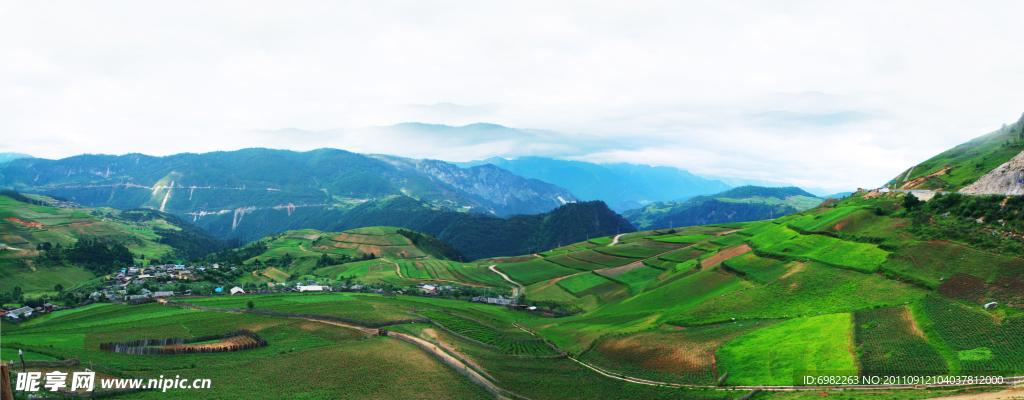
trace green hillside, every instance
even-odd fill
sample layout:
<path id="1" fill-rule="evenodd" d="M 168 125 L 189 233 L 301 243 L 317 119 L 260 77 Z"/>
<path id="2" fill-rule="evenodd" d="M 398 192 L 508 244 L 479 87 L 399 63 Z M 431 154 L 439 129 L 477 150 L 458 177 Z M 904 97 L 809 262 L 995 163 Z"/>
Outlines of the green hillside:
<path id="1" fill-rule="evenodd" d="M 327 283 L 332 281 L 382 285 L 396 288 L 411 287 L 423 282 L 445 283 L 445 285 L 462 284 L 478 288 L 491 289 L 510 295 L 511 285 L 480 263 L 462 262 L 464 256 L 456 249 L 429 235 L 393 227 L 367 227 L 340 232 L 324 232 L 311 229 L 285 232 L 267 237 L 238 249 L 229 250 L 205 256 L 204 262 L 238 266 L 242 272 L 237 278 L 238 283 L 261 286 L 267 283 L 293 281 L 305 279 Z M 223 284 L 232 282 L 230 276 Z"/>
<path id="2" fill-rule="evenodd" d="M 7 190 L 0 198 L 0 240 L 7 245 L 0 253 L 0 292 L 8 292 L 19 286 L 25 294 L 53 293 L 57 284 L 69 289 L 83 282 L 135 264 L 148 264 L 154 260 L 185 261 L 225 248 L 229 244 L 215 238 L 175 216 L 150 210 L 133 210 L 99 209 L 76 206 L 46 196 L 26 195 Z"/>
<path id="3" fill-rule="evenodd" d="M 236 249 L 208 255 L 205 260 L 240 264 L 244 272 L 231 284 L 251 285 L 298 279 L 329 283 L 360 281 L 393 290 L 433 281 L 497 296 L 519 288 L 488 268 L 492 266 L 525 288 L 520 303 L 540 307 L 534 312 L 443 298 L 362 293 L 306 293 L 185 298 L 180 301 L 223 310 L 246 310 L 251 299 L 254 312 L 237 314 L 151 305 L 132 307 L 105 305 L 5 327 L 4 349 L 22 348 L 44 357 L 80 357 L 139 374 L 172 369 L 206 374 L 247 363 L 283 371 L 303 365 L 302 354 L 336 354 L 329 364 L 352 365 L 343 354 L 359 350 L 353 346 L 375 346 L 372 354 L 422 354 L 438 351 L 454 354 L 483 379 L 523 397 L 542 399 L 564 398 L 568 389 L 589 398 L 715 398 L 730 392 L 650 386 L 609 378 L 616 375 L 681 385 L 792 385 L 799 370 L 862 371 L 882 376 L 955 375 L 1024 376 L 1024 262 L 1016 215 L 1024 204 L 1015 198 L 947 195 L 922 203 L 902 193 L 861 194 L 770 220 L 631 232 L 593 238 L 516 256 L 483 258 L 469 264 L 445 258 L 453 250 L 413 232 L 386 227 L 359 228 L 334 233 L 315 230 L 287 231 Z M 98 351 L 99 342 L 157 337 L 191 337 L 248 326 L 270 342 L 267 350 L 153 357 L 142 371 L 135 355 Z M 402 342 L 376 336 L 361 341 L 344 326 L 258 314 L 263 312 L 345 319 L 357 327 L 387 324 L 387 330 L 432 342 L 409 353 Z M 871 391 L 880 398 L 919 398 L 950 394 L 949 389 L 879 389 Z M 367 365 L 365 358 L 358 362 L 366 375 L 400 377 L 393 364 Z M 229 389 L 244 392 L 239 383 L 227 379 L 221 397 L 236 398 Z M 281 390 L 266 379 L 250 383 L 266 391 Z M 453 388 L 471 381 L 460 374 L 449 383 Z M 335 393 L 301 386 L 300 393 Z M 472 389 L 459 389 L 462 398 L 471 397 Z M 997 301 L 999 307 L 984 309 L 982 304 Z M 862 391 L 843 392 L 844 396 L 856 398 Z M 413 318 L 429 318 L 431 323 L 409 322 Z M 824 391 L 801 392 L 819 398 Z M 357 393 L 362 383 L 346 384 Z M 243 376 L 238 372 L 218 376 Z"/>
<path id="4" fill-rule="evenodd" d="M 752 221 L 775 218 L 814 207 L 821 203 L 822 199 L 801 189 L 794 187 L 773 188 L 754 186 L 743 186 L 713 195 L 698 196 L 684 201 L 654 203 L 642 208 L 627 211 L 622 215 L 632 224 L 640 229 L 661 229 L 674 227 Z"/>
<path id="5" fill-rule="evenodd" d="M 912 167 L 904 171 L 889 181 L 888 186 L 895 189 L 958 191 L 1012 158 L 1024 151 L 1024 137 L 1021 133 L 1024 128 L 1024 121 L 1019 121 L 993 132 L 986 134 L 954 147 Z"/>

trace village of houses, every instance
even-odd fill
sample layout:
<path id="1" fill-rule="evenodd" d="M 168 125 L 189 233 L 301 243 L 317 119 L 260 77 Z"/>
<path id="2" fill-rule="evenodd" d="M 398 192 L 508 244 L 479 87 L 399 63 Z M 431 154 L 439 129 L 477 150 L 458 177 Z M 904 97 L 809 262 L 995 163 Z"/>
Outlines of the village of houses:
<path id="1" fill-rule="evenodd" d="M 221 266 L 217 264 L 210 266 L 192 266 L 176 264 L 167 264 L 154 266 L 126 268 L 104 280 L 105 287 L 89 294 L 88 299 L 80 303 L 78 307 L 100 302 L 134 305 L 161 301 L 174 297 L 206 297 L 186 288 L 182 291 L 154 291 L 144 288 L 137 290 L 137 294 L 129 294 L 129 286 L 133 284 L 137 288 L 148 283 L 152 286 L 170 286 L 174 284 L 194 281 L 197 275 L 209 269 L 220 270 Z M 209 291 L 209 295 L 257 295 L 296 292 L 362 292 L 393 295 L 444 296 L 462 288 L 455 286 L 420 283 L 412 289 L 387 292 L 380 286 L 363 285 L 358 283 L 347 286 L 343 284 L 331 285 L 321 285 L 311 281 L 299 283 L 266 283 L 266 290 L 246 290 L 238 286 L 228 289 L 224 287 L 215 287 Z M 0 317 L 15 323 L 40 315 L 63 309 L 75 307 L 61 307 L 48 302 L 39 307 L 0 307 Z M 537 307 L 519 306 L 515 298 L 506 298 L 499 295 L 495 297 L 476 296 L 468 300 L 470 301 L 509 307 L 517 307 L 532 311 Z M 228 268 L 233 271 L 238 268 L 233 266 Z"/>

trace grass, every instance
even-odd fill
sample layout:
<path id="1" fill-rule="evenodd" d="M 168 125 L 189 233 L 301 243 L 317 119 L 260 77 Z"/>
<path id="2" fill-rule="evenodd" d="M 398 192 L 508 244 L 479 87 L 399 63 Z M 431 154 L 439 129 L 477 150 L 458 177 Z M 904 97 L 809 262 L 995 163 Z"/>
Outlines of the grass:
<path id="1" fill-rule="evenodd" d="M 789 276 L 775 280 L 765 285 L 753 286 L 728 296 L 717 298 L 683 311 L 673 320 L 680 325 L 696 325 L 721 322 L 736 318 L 780 318 L 854 311 L 867 308 L 903 305 L 923 298 L 927 292 L 917 287 L 885 279 L 878 275 L 861 273 L 833 268 L 812 262 L 804 265 L 793 263 L 787 266 Z"/>
<path id="2" fill-rule="evenodd" d="M 566 278 L 555 283 L 567 291 L 577 296 L 586 291 L 600 285 L 611 283 L 608 279 L 593 273 L 583 273 Z"/>
<path id="3" fill-rule="evenodd" d="M 561 254 L 548 257 L 546 257 L 545 260 L 567 268 L 583 271 L 590 271 L 605 268 L 606 266 L 604 265 L 582 260 L 572 257 L 568 254 Z"/>
<path id="4" fill-rule="evenodd" d="M 567 268 L 540 258 L 524 262 L 497 264 L 496 268 L 506 274 L 512 279 L 525 285 L 529 285 L 551 279 L 578 273 L 578 270 Z"/>
<path id="5" fill-rule="evenodd" d="M 784 241 L 765 247 L 758 248 L 763 252 L 781 257 L 796 258 L 806 258 L 830 264 L 868 272 L 875 271 L 886 259 L 889 253 L 873 244 L 849 242 L 840 239 L 817 235 L 801 235 L 797 234 Z M 759 237 L 753 237 L 750 242 L 756 242 Z"/>
<path id="6" fill-rule="evenodd" d="M 16 361 L 20 361 L 18 350 L 14 348 L 2 348 L 0 351 L 0 362 Z M 26 361 L 32 360 L 53 361 L 59 360 L 57 358 L 47 355 L 24 350 L 22 355 Z"/>
<path id="7" fill-rule="evenodd" d="M 725 247 L 727 247 L 739 244 L 745 242 L 747 238 L 744 236 L 735 234 L 726 235 L 720 236 L 709 241 L 709 242 Z"/>
<path id="8" fill-rule="evenodd" d="M 627 286 L 630 292 L 635 294 L 641 292 L 653 283 L 664 271 L 648 267 L 641 267 L 613 277 L 605 277 L 609 279 Z"/>
<path id="9" fill-rule="evenodd" d="M 743 287 L 743 281 L 735 276 L 708 269 L 694 273 L 678 273 L 646 291 L 625 300 L 617 304 L 607 306 L 598 311 L 598 315 L 618 315 L 639 314 L 664 316 L 673 315 L 698 305 L 708 300 L 739 290 Z"/>
<path id="10" fill-rule="evenodd" d="M 612 372 L 650 380 L 677 383 L 714 385 L 719 377 L 715 372 L 715 351 L 724 343 L 752 330 L 764 328 L 771 325 L 774 321 L 766 320 L 741 324 L 728 323 L 677 330 L 671 327 L 628 334 L 613 334 L 602 338 L 592 348 L 581 355 L 580 359 Z"/>
<path id="11" fill-rule="evenodd" d="M 902 306 L 881 309 L 863 310 L 854 313 L 855 329 L 855 341 L 860 351 L 861 373 L 871 376 L 926 375 L 932 376 L 944 375 L 949 372 L 945 360 L 925 338 L 922 332 L 918 329 L 908 308 Z"/>
<path id="12" fill-rule="evenodd" d="M 786 262 L 770 258 L 760 257 L 751 252 L 722 262 L 723 266 L 745 278 L 758 283 L 764 284 L 779 278 L 789 271 L 785 268 Z"/>
<path id="13" fill-rule="evenodd" d="M 834 226 L 840 220 L 852 213 L 862 210 L 864 207 L 839 207 L 820 213 L 807 215 L 795 219 L 788 225 L 807 231 L 812 231 Z"/>
<path id="14" fill-rule="evenodd" d="M 852 333 L 853 329 L 851 314 L 841 313 L 804 318 L 797 318 L 746 334 L 722 346 L 715 354 L 719 362 L 719 371 L 729 371 L 728 385 L 793 385 L 794 370 L 845 371 L 857 371 L 857 365 L 853 353 Z"/>
<path id="15" fill-rule="evenodd" d="M 628 264 L 636 261 L 636 259 L 612 256 L 591 250 L 584 250 L 568 253 L 566 256 L 579 260 L 610 267 L 614 267 Z"/>
<path id="16" fill-rule="evenodd" d="M 674 247 L 664 246 L 652 247 L 646 246 L 642 243 L 631 243 L 629 244 L 619 245 L 611 247 L 602 247 L 596 248 L 593 250 L 603 253 L 614 256 L 630 258 L 645 258 L 650 257 L 672 250 Z"/>
<path id="17" fill-rule="evenodd" d="M 672 243 L 676 243 L 691 244 L 701 242 L 714 236 L 712 235 L 701 235 L 697 235 L 675 236 L 659 236 L 651 237 L 650 240 L 661 242 Z"/>
<path id="18" fill-rule="evenodd" d="M 8 335 L 5 339 L 5 346 L 16 344 L 44 347 L 51 347 L 59 349 L 80 349 L 84 348 L 84 344 L 85 334 L 79 333 L 57 334 L 48 333 L 46 334 Z"/>

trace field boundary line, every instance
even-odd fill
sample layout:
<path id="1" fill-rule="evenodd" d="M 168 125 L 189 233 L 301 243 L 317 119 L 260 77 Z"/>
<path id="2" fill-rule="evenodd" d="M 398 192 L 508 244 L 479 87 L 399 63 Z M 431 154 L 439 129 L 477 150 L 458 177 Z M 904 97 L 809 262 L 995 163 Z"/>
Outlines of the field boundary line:
<path id="1" fill-rule="evenodd" d="M 868 390 L 891 389 L 908 389 L 979 386 L 977 384 L 973 385 L 946 383 L 923 385 L 905 384 L 883 385 L 850 385 L 806 386 L 770 386 L 766 385 L 756 386 L 721 386 L 686 384 L 671 383 L 654 381 L 622 375 L 604 370 L 598 367 L 569 356 L 568 358 L 604 376 L 622 381 L 653 386 L 663 386 L 683 388 L 727 390 L 732 390 L 736 389 L 745 390 L 780 391 L 844 390 Z M 1024 383 L 1024 376 L 1004 377 L 1005 382 L 1002 386 L 1010 386 Z"/>

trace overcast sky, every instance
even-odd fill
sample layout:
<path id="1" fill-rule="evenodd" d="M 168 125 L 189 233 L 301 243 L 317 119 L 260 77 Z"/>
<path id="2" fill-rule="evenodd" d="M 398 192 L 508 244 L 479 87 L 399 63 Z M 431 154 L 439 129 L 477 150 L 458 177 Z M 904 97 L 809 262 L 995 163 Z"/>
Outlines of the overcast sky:
<path id="1" fill-rule="evenodd" d="M 787 181 L 798 185 L 843 188 L 877 185 L 932 155 L 1018 119 L 1024 108 L 1024 2 L 785 1 L 543 2 L 383 2 L 125 1 L 59 2 L 3 0 L 0 11 L 0 150 L 56 159 L 80 153 L 124 154 L 132 151 L 155 155 L 259 147 L 305 150 L 323 147 L 460 161 L 499 156 L 541 155 L 599 162 L 624 162 L 673 166 L 699 173 Z M 539 147 L 508 140 L 481 141 L 407 140 L 363 128 L 403 122 L 461 125 L 482 122 L 543 131 L 551 146 Z M 585 151 L 566 150 L 585 140 Z"/>

